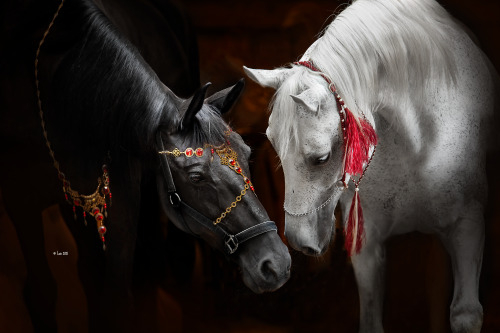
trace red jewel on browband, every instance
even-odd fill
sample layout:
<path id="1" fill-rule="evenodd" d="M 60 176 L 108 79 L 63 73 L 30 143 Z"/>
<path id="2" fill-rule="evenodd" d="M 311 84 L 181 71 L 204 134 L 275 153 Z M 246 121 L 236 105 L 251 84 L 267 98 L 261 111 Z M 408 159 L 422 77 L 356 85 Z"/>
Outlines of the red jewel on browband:
<path id="1" fill-rule="evenodd" d="M 192 149 L 194 148 L 186 148 L 185 151 L 181 151 L 177 148 L 173 149 L 175 150 L 169 151 L 167 150 L 158 152 L 161 154 L 165 154 L 172 155 L 175 157 L 178 157 L 182 155 L 184 155 L 187 157 L 191 157 L 195 156 L 198 157 L 202 157 L 204 154 L 204 149 L 202 148 Z"/>

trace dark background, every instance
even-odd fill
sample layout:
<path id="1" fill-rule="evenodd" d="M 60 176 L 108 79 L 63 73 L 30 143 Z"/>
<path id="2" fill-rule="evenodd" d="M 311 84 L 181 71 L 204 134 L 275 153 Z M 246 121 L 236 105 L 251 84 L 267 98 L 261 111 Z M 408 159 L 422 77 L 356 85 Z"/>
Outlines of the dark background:
<path id="1" fill-rule="evenodd" d="M 255 295 L 244 286 L 235 267 L 202 243 L 195 242 L 196 262 L 181 263 L 175 253 L 183 249 L 172 250 L 172 272 L 161 288 L 144 287 L 144 293 L 137 300 L 144 323 L 144 331 L 187 332 L 319 332 L 356 332 L 358 323 L 358 297 L 351 266 L 342 247 L 343 237 L 337 236 L 328 253 L 323 258 L 309 258 L 291 250 L 293 263 L 291 279 L 283 288 L 272 294 Z M 344 6 L 340 1 L 226 1 L 189 0 L 181 2 L 197 31 L 200 55 L 201 83 L 212 81 L 214 92 L 233 84 L 244 75 L 242 66 L 270 69 L 295 61 L 317 37 L 319 32 L 330 22 L 333 14 Z M 438 240 L 431 236 L 414 233 L 389 240 L 384 326 L 387 332 L 449 332 L 448 320 L 452 289 L 452 278 L 448 258 Z M 283 176 L 277 165 L 278 161 L 264 134 L 267 124 L 269 102 L 274 91 L 259 87 L 248 79 L 245 93 L 227 119 L 253 149 L 252 178 L 259 196 L 272 218 L 282 227 Z M 13 229 L 4 211 L 0 206 L 0 264 L 8 274 L 0 274 L 0 330 L 30 332 L 30 325 L 22 300 L 22 285 L 25 272 Z M 488 165 L 490 176 L 490 202 L 487 213 L 487 234 L 480 295 L 484 310 L 483 332 L 500 332 L 500 247 L 497 241 L 500 237 L 498 176 L 494 174 L 500 164 L 492 158 Z M 500 70 L 500 5 L 496 0 L 485 1 L 446 0 L 439 3 L 469 27 L 496 68 Z M 58 320 L 63 331 L 74 332 L 85 331 L 86 302 L 70 257 L 63 263 L 48 259 L 58 284 L 60 293 Z M 56 206 L 44 212 L 47 243 L 64 244 L 63 248 L 74 249 Z M 180 280 L 174 265 L 194 265 L 194 274 Z"/>

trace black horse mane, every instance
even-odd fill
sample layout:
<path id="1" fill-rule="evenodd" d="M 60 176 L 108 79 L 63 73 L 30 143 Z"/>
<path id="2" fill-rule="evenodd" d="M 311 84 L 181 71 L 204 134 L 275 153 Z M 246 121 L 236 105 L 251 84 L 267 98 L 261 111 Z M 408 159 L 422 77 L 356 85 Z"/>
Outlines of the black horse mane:
<path id="1" fill-rule="evenodd" d="M 154 143 L 154 135 L 160 123 L 167 123 L 177 118 L 177 110 L 171 97 L 154 72 L 131 43 L 121 35 L 104 14 L 90 1 L 81 0 L 77 2 L 69 2 L 64 5 L 72 8 L 63 8 L 60 17 L 69 16 L 66 20 L 71 26 L 65 38 L 75 40 L 74 45 L 65 55 L 53 77 L 52 94 L 52 118 L 59 124 L 64 124 L 63 128 L 58 128 L 64 138 L 81 147 L 101 147 L 105 150 L 123 149 L 130 151 L 150 150 Z"/>
<path id="2" fill-rule="evenodd" d="M 80 147 L 91 147 L 96 154 L 95 147 L 101 148 L 100 154 L 118 149 L 133 152 L 153 152 L 156 148 L 154 137 L 160 127 L 171 132 L 181 127 L 183 109 L 188 107 L 189 102 L 177 97 L 163 84 L 132 43 L 125 38 L 94 3 L 88 0 L 80 0 L 75 3 L 68 2 L 65 6 L 73 8 L 62 8 L 60 16 L 68 15 L 72 20 L 64 22 L 72 27 L 65 32 L 62 39 L 74 41 L 70 51 L 66 53 L 53 78 L 52 92 L 54 109 L 51 119 L 60 124 L 65 124 L 64 128 L 58 128 L 62 137 L 68 139 Z M 189 132 L 189 140 L 194 143 L 218 143 L 222 141 L 227 128 L 219 113 L 212 108 L 205 106 L 196 116 Z M 65 13 L 65 9 L 70 11 L 72 15 Z"/>

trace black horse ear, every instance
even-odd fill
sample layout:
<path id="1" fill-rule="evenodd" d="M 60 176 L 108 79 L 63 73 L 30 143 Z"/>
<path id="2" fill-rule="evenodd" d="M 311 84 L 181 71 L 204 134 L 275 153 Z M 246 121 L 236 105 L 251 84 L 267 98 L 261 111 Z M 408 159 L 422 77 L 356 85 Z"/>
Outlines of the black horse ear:
<path id="1" fill-rule="evenodd" d="M 229 111 L 239 97 L 244 87 L 245 83 L 243 77 L 233 86 L 220 91 L 207 98 L 204 102 L 213 106 L 223 114 Z"/>
<path id="2" fill-rule="evenodd" d="M 190 127 L 194 120 L 196 115 L 201 109 L 203 105 L 206 92 L 211 83 L 209 82 L 204 85 L 204 86 L 197 90 L 192 98 L 185 101 L 184 103 L 189 103 L 189 105 L 184 113 L 182 121 L 182 130 Z M 184 109 L 181 105 L 181 110 Z"/>

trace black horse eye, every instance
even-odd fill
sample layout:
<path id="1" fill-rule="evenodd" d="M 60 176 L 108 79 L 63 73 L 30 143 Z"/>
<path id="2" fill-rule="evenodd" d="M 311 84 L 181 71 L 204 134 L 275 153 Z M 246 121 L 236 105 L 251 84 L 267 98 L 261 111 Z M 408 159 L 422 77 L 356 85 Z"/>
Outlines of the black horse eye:
<path id="1" fill-rule="evenodd" d="M 329 160 L 330 154 L 330 153 L 327 154 L 318 158 L 314 161 L 315 165 L 320 165 L 325 163 Z"/>
<path id="2" fill-rule="evenodd" d="M 204 180 L 202 174 L 198 173 L 190 173 L 189 176 L 189 180 L 193 183 L 198 183 Z"/>

